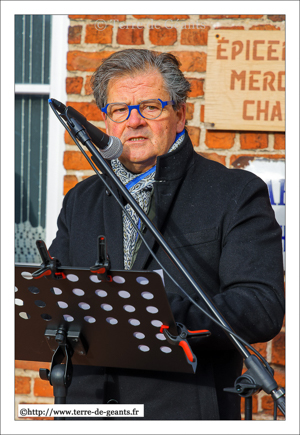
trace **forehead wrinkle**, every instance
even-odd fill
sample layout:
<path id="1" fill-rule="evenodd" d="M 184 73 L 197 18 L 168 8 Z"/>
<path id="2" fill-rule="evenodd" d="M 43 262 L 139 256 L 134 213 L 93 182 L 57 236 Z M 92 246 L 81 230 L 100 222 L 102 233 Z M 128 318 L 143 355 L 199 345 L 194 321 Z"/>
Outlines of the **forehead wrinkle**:
<path id="1" fill-rule="evenodd" d="M 143 96 L 137 99 L 137 103 L 146 100 L 159 98 L 163 99 L 161 93 L 166 90 L 165 88 L 163 79 L 161 75 L 158 71 L 154 71 L 149 74 L 144 73 L 142 74 L 137 74 L 132 77 L 127 75 L 113 79 L 109 82 L 108 91 L 107 89 L 108 100 L 112 99 L 111 98 L 111 92 L 115 93 L 119 91 L 130 94 L 131 96 L 143 91 L 147 90 L 151 91 L 154 87 L 157 95 L 153 95 Z M 117 96 L 117 100 L 110 102 L 120 102 L 129 103 L 130 98 L 126 100 L 125 98 L 120 101 Z M 157 79 L 157 74 L 161 80 L 160 86 L 157 87 L 158 80 Z M 150 77 L 153 79 L 152 83 L 147 83 Z M 117 90 L 115 89 L 119 86 L 121 87 Z M 140 78 L 138 82 L 135 81 Z M 122 83 L 122 86 L 119 84 Z M 148 93 L 151 94 L 151 92 Z"/>

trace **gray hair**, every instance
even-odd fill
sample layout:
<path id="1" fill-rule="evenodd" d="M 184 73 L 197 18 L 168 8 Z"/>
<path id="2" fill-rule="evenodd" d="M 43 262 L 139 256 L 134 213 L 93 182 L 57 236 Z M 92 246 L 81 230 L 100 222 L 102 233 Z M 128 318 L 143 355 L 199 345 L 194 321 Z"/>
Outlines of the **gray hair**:
<path id="1" fill-rule="evenodd" d="M 170 99 L 175 101 L 174 109 L 176 110 L 180 104 L 185 103 L 188 92 L 190 92 L 191 85 L 180 70 L 179 68 L 181 64 L 175 56 L 169 53 L 161 53 L 152 51 L 145 49 L 127 49 L 112 54 L 107 58 L 102 61 L 102 63 L 94 73 L 91 79 L 91 85 L 97 105 L 101 110 L 107 103 L 107 91 L 110 80 L 124 76 L 132 75 L 143 72 L 148 72 L 152 70 L 156 70 L 161 73 L 164 81 L 165 90 L 169 93 Z"/>

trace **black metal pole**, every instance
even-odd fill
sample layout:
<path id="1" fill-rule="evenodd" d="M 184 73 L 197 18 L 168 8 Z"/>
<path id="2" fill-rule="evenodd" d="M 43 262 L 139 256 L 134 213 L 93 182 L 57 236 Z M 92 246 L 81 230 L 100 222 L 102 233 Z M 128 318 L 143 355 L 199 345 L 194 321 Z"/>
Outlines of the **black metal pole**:
<path id="1" fill-rule="evenodd" d="M 245 420 L 252 420 L 252 396 L 248 396 L 250 397 L 245 397 Z"/>

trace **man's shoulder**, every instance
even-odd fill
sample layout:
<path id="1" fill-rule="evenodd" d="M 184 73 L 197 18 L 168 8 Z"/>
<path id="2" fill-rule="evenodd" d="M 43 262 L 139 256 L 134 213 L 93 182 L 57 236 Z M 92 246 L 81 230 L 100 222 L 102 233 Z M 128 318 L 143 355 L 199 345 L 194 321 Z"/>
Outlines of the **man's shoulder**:
<path id="1" fill-rule="evenodd" d="M 97 193 L 98 196 L 105 187 L 104 183 L 101 180 L 98 175 L 93 175 L 79 182 L 71 189 L 70 189 L 66 195 L 67 200 L 68 199 L 75 199 L 75 198 L 87 195 L 88 197 L 96 193 Z"/>
<path id="2" fill-rule="evenodd" d="M 211 180 L 213 179 L 217 182 L 221 181 L 226 184 L 229 183 L 234 183 L 234 182 L 246 184 L 254 180 L 258 180 L 262 181 L 260 178 L 251 172 L 243 169 L 233 168 L 229 168 L 222 164 L 218 162 L 209 159 L 196 152 L 194 154 L 194 169 L 202 178 Z"/>

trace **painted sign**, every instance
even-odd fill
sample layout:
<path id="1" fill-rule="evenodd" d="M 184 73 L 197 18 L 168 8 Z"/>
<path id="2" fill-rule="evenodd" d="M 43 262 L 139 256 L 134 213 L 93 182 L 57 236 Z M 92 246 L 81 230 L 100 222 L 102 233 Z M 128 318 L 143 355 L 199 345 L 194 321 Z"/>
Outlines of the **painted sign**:
<path id="1" fill-rule="evenodd" d="M 270 131 L 285 131 L 285 31 L 254 31 L 221 30 L 208 32 L 207 65 L 205 99 L 205 122 L 209 124 L 207 128 L 214 129 Z"/>
<path id="2" fill-rule="evenodd" d="M 286 238 L 285 200 L 285 162 L 281 161 L 264 159 L 255 159 L 249 162 L 249 166 L 243 168 L 253 173 L 260 177 L 268 186 L 270 202 L 274 211 L 276 219 L 282 230 L 282 243 L 284 267 L 285 267 Z"/>

